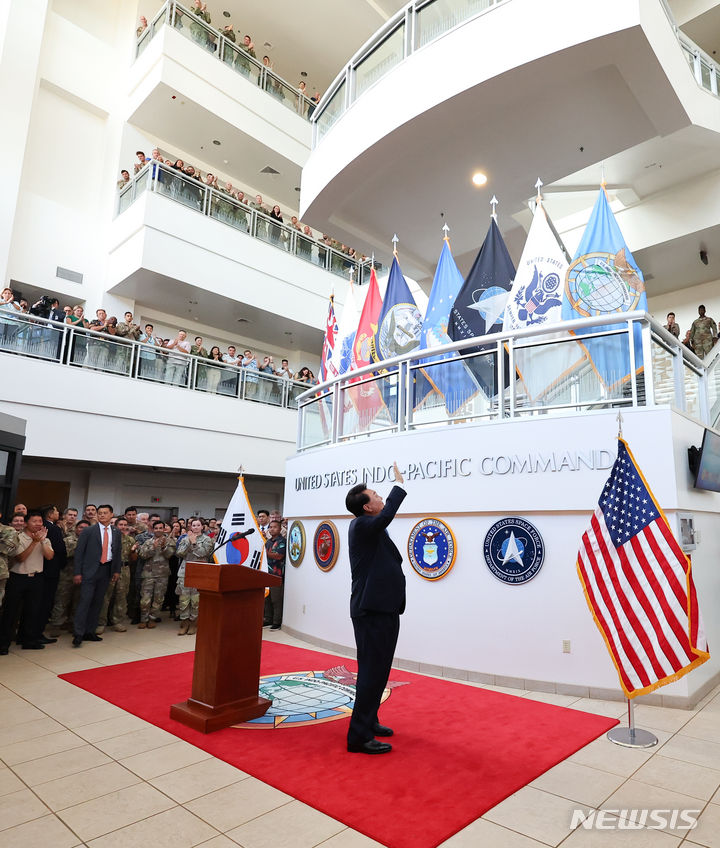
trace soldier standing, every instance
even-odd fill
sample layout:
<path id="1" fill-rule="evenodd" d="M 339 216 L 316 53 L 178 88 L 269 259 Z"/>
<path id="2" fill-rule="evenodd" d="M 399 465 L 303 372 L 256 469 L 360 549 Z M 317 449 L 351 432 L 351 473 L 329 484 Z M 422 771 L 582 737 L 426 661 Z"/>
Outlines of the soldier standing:
<path id="1" fill-rule="evenodd" d="M 140 590 L 140 621 L 138 625 L 140 629 L 156 627 L 156 622 L 159 618 L 167 587 L 168 578 L 170 573 L 169 559 L 175 553 L 176 545 L 175 539 L 166 533 L 164 522 L 158 519 L 152 523 L 153 536 L 140 546 L 138 554 L 145 561 L 142 573 L 142 580 Z"/>
<path id="2" fill-rule="evenodd" d="M 48 635 L 52 637 L 59 637 L 64 624 L 72 619 L 79 595 L 79 587 L 75 587 L 73 579 L 74 573 L 74 557 L 79 535 L 83 530 L 91 525 L 85 518 L 76 523 L 68 513 L 77 515 L 77 510 L 65 510 L 63 522 L 64 529 L 63 536 L 67 557 L 67 563 L 60 573 L 54 602 L 49 621 Z"/>
<path id="3" fill-rule="evenodd" d="M 124 623 L 127 615 L 128 599 L 131 577 L 131 564 L 137 560 L 137 547 L 135 536 L 131 533 L 129 524 L 125 516 L 117 519 L 115 525 L 121 534 L 121 567 L 120 576 L 117 583 L 108 585 L 99 617 L 99 623 L 95 633 L 100 636 L 105 630 L 106 623 L 109 623 L 115 632 L 126 632 L 127 628 Z"/>
<path id="4" fill-rule="evenodd" d="M 19 541 L 18 533 L 10 526 L 0 523 L 0 607 L 5 593 L 5 588 L 9 574 L 9 559 L 18 551 Z M 2 517 L 0 512 L 0 518 Z"/>
<path id="5" fill-rule="evenodd" d="M 708 354 L 717 341 L 718 333 L 716 322 L 705 314 L 706 312 L 704 304 L 698 307 L 699 317 L 692 323 L 690 331 L 690 342 L 694 351 L 698 357 L 702 358 Z"/>
<path id="6" fill-rule="evenodd" d="M 186 587 L 184 581 L 186 562 L 190 561 L 208 562 L 213 549 L 213 540 L 203 532 L 203 525 L 200 519 L 196 518 L 190 521 L 189 532 L 181 537 L 177 545 L 177 555 L 182 559 L 178 572 L 177 579 L 176 592 L 179 597 L 178 608 L 180 623 L 178 635 L 191 635 L 196 632 L 199 603 L 199 594 L 198 589 L 191 587 Z"/>

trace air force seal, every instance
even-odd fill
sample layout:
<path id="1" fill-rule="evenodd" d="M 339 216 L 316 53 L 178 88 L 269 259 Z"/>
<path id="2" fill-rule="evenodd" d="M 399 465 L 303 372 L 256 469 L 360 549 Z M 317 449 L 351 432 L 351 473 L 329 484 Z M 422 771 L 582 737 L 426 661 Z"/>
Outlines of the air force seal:
<path id="1" fill-rule="evenodd" d="M 544 543 L 538 531 L 530 522 L 518 517 L 510 517 L 499 520 L 491 526 L 485 537 L 483 550 L 486 563 L 494 576 L 505 583 L 518 584 L 527 582 L 536 576 L 542 566 L 544 558 Z"/>
<path id="2" fill-rule="evenodd" d="M 415 571 L 422 577 L 429 580 L 437 580 L 445 576 L 452 569 L 456 555 L 456 543 L 452 531 L 443 521 L 435 518 L 425 518 L 414 526 L 408 538 L 408 555 L 410 563 Z"/>

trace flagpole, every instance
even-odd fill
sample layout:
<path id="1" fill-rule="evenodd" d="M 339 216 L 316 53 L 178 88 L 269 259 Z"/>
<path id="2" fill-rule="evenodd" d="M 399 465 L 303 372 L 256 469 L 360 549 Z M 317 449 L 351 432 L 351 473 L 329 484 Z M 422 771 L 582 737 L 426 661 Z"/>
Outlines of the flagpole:
<path id="1" fill-rule="evenodd" d="M 628 727 L 616 727 L 610 730 L 607 734 L 607 738 L 613 743 L 623 747 L 634 748 L 649 748 L 655 746 L 658 742 L 658 738 L 651 732 L 641 729 L 635 728 L 634 711 L 634 700 L 628 697 Z"/>

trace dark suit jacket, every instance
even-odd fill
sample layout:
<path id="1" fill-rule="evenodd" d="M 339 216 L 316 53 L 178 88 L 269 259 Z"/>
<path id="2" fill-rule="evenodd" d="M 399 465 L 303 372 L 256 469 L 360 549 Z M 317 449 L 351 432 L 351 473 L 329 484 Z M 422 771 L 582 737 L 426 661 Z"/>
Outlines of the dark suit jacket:
<path id="1" fill-rule="evenodd" d="M 58 571 L 62 570 L 67 563 L 67 553 L 61 529 L 56 525 L 44 519 L 43 523 L 47 531 L 47 537 L 51 544 L 55 555 L 52 561 L 54 568 Z"/>
<path id="2" fill-rule="evenodd" d="M 348 540 L 352 579 L 351 601 L 350 605 L 351 617 L 361 616 L 366 612 L 382 612 L 402 614 L 405 608 L 405 577 L 401 568 L 402 557 L 386 530 L 407 494 L 401 487 L 393 486 L 382 511 L 376 515 L 364 515 L 354 518 L 350 525 Z"/>
<path id="3" fill-rule="evenodd" d="M 93 577 L 98 568 L 102 551 L 102 535 L 101 531 L 102 525 L 98 523 L 82 531 L 79 536 L 74 558 L 74 575 L 81 575 L 85 577 Z M 111 574 L 119 573 L 121 569 L 121 534 L 119 530 L 114 527 L 110 528 L 112 544 L 112 557 Z"/>

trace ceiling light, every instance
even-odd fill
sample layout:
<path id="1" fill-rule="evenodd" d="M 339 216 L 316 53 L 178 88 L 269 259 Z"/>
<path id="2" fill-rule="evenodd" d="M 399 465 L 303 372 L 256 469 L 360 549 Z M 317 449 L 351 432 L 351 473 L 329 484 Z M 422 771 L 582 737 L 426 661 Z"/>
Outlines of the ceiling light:
<path id="1" fill-rule="evenodd" d="M 301 190 L 302 189 L 298 186 L 297 186 L 293 189 L 297 192 L 300 192 Z"/>
<path id="2" fill-rule="evenodd" d="M 221 145 L 221 142 L 219 140 L 215 139 L 214 138 L 213 143 L 214 145 L 219 146 Z"/>
<path id="3" fill-rule="evenodd" d="M 273 45 L 268 41 L 265 41 L 264 43 L 264 47 L 270 49 L 272 49 Z"/>
<path id="4" fill-rule="evenodd" d="M 307 72 L 305 71 L 301 71 L 300 74 L 301 77 L 307 77 Z"/>
<path id="5" fill-rule="evenodd" d="M 477 171 L 479 172 L 474 173 L 472 177 L 472 181 L 475 186 L 484 186 L 487 182 L 487 177 L 484 173 Z"/>
<path id="6" fill-rule="evenodd" d="M 231 13 L 228 11 L 226 10 L 222 13 L 224 17 L 229 18 L 231 17 Z"/>

